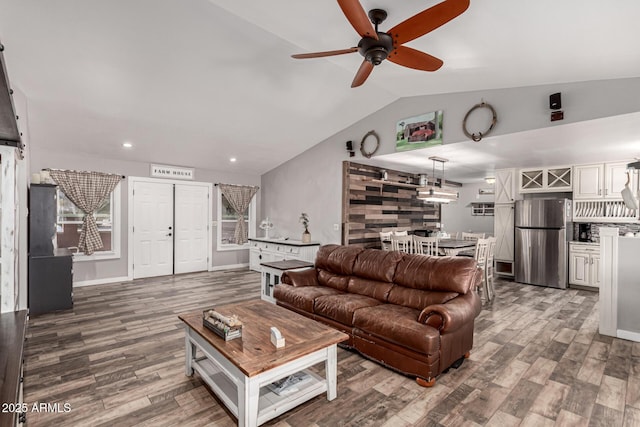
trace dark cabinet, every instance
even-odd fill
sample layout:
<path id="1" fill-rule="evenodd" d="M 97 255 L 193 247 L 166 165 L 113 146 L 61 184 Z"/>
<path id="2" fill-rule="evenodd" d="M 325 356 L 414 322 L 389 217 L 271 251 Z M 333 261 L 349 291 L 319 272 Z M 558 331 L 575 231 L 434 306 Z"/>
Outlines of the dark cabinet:
<path id="1" fill-rule="evenodd" d="M 52 255 L 30 255 L 29 260 L 29 311 L 30 315 L 36 315 L 59 310 L 71 309 L 73 307 L 72 294 L 72 257 L 71 252 L 67 249 L 56 249 Z"/>
<path id="2" fill-rule="evenodd" d="M 29 194 L 29 251 L 30 255 L 53 255 L 54 243 L 56 236 L 57 206 L 57 186 L 48 184 L 31 184 Z"/>
<path id="3" fill-rule="evenodd" d="M 30 315 L 37 315 L 59 310 L 69 309 L 73 307 L 72 294 L 72 253 L 67 249 L 55 249 L 57 211 L 56 186 L 45 184 L 32 184 L 29 193 L 29 232 L 28 303 Z"/>

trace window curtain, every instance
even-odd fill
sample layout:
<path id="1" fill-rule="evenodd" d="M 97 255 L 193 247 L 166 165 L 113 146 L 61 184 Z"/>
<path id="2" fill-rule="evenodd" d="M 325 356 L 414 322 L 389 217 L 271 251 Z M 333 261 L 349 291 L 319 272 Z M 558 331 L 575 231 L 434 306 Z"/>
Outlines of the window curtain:
<path id="1" fill-rule="evenodd" d="M 91 255 L 97 250 L 102 249 L 103 245 L 94 215 L 95 211 L 107 200 L 121 179 L 121 175 L 94 172 L 63 170 L 50 170 L 50 175 L 69 200 L 82 210 L 84 214 L 81 232 L 79 238 L 78 249 L 87 255 Z"/>
<path id="2" fill-rule="evenodd" d="M 219 184 L 219 187 L 222 193 L 238 216 L 234 236 L 237 245 L 242 245 L 248 241 L 248 232 L 244 217 L 253 197 L 260 187 L 235 185 L 227 184 Z"/>

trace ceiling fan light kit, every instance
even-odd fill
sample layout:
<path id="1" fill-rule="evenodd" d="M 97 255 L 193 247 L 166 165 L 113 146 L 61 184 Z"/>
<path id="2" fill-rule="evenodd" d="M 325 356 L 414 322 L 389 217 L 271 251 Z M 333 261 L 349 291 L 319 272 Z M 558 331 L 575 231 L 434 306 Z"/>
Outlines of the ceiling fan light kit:
<path id="1" fill-rule="evenodd" d="M 371 9 L 367 15 L 358 0 L 338 0 L 339 5 L 348 21 L 362 38 L 356 47 L 339 50 L 291 55 L 296 59 L 303 59 L 325 57 L 351 53 L 358 51 L 364 58 L 352 82 L 351 88 L 358 87 L 364 83 L 374 68 L 386 59 L 399 65 L 423 71 L 435 71 L 443 65 L 443 61 L 426 53 L 407 47 L 403 45 L 432 31 L 453 19 L 465 11 L 469 6 L 470 0 L 446 0 L 411 17 L 385 32 L 378 31 L 378 27 L 387 17 L 387 11 L 380 9 Z"/>

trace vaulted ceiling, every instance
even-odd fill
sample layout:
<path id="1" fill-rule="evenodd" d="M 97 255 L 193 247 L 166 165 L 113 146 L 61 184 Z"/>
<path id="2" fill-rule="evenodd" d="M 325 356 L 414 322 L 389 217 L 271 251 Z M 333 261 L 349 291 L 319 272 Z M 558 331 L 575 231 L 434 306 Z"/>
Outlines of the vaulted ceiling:
<path id="1" fill-rule="evenodd" d="M 640 76 L 640 52 L 634 44 L 640 39 L 640 1 L 624 0 L 608 3 L 585 0 L 518 2 L 510 0 L 472 0 L 469 9 L 451 22 L 408 44 L 442 59 L 445 65 L 434 74 L 412 70 L 386 62 L 377 67 L 363 86 L 352 90 L 349 86 L 362 59 L 357 53 L 324 59 L 293 60 L 290 54 L 348 48 L 360 40 L 335 1 L 133 0 L 0 0 L 0 35 L 11 81 L 28 98 L 31 145 L 37 147 L 70 150 L 98 156 L 262 174 L 399 98 L 409 96 Z M 431 0 L 380 1 L 362 0 L 364 9 L 383 8 L 390 14 L 380 30 L 387 29 L 418 12 L 440 2 Z M 125 151 L 120 144 L 129 140 L 134 148 Z"/>

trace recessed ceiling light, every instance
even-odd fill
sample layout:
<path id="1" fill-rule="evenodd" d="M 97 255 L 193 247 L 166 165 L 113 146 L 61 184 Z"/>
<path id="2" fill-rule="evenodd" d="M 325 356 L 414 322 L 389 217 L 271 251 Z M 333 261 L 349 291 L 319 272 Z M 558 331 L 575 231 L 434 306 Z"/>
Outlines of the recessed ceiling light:
<path id="1" fill-rule="evenodd" d="M 231 162 L 235 162 L 238 160 L 234 157 L 233 157 L 228 160 Z"/>
<path id="2" fill-rule="evenodd" d="M 132 143 L 128 142 L 125 142 L 121 145 L 125 148 L 132 148 L 133 144 L 132 146 Z"/>

